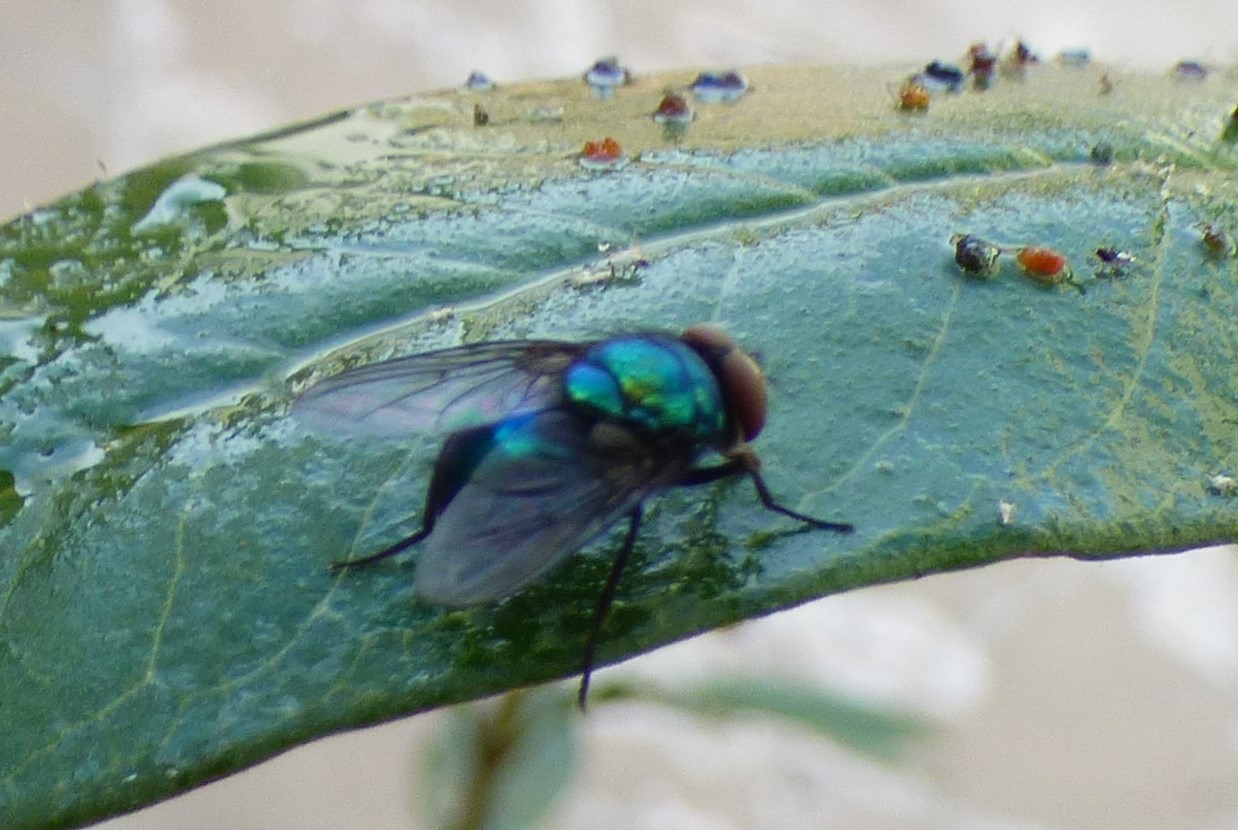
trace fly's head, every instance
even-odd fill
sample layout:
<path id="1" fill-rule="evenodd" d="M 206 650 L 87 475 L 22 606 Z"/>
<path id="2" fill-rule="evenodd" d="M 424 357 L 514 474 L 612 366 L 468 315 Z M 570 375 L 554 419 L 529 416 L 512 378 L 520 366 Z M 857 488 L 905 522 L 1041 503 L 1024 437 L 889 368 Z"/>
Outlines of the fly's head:
<path id="1" fill-rule="evenodd" d="M 763 373 L 754 359 L 740 348 L 726 332 L 715 326 L 700 324 L 683 331 L 682 339 L 702 356 L 717 378 L 731 420 L 737 433 L 736 442 L 750 442 L 758 436 L 765 425 L 768 402 L 768 392 Z"/>

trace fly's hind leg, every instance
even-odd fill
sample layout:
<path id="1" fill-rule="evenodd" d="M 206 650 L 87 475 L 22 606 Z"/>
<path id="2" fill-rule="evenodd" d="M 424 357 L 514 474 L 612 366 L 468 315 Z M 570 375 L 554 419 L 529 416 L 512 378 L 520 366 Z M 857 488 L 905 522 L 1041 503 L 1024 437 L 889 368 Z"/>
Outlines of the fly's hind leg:
<path id="1" fill-rule="evenodd" d="M 446 439 L 435 462 L 423 510 L 422 525 L 420 530 L 408 537 L 375 553 L 360 558 L 333 562 L 329 565 L 331 572 L 338 572 L 349 568 L 365 566 L 395 556 L 427 538 L 432 532 L 437 518 L 467 481 L 483 449 L 492 438 L 493 424 L 456 432 Z"/>
<path id="2" fill-rule="evenodd" d="M 431 517 L 418 532 L 390 546 L 370 555 L 355 559 L 332 561 L 329 566 L 330 572 L 337 573 L 346 569 L 368 565 L 391 557 L 422 541 L 429 536 L 433 526 L 433 521 Z"/>

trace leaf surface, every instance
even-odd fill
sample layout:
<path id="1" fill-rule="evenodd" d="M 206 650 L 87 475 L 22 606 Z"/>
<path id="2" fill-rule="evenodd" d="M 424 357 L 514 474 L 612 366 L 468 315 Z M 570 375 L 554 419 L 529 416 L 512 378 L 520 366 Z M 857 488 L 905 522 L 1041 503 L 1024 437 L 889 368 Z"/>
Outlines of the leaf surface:
<path id="1" fill-rule="evenodd" d="M 667 134 L 649 118 L 666 84 L 686 84 L 691 74 L 643 78 L 608 101 L 593 100 L 580 82 L 534 84 L 487 93 L 451 91 L 384 102 L 175 159 L 94 186 L 0 227 L 0 825 L 35 828 L 89 822 L 177 793 L 323 734 L 573 674 L 618 530 L 536 586 L 496 606 L 446 611 L 413 600 L 411 558 L 334 576 L 326 563 L 374 551 L 415 530 L 437 437 L 386 440 L 316 434 L 286 417 L 297 390 L 344 367 L 465 342 L 524 337 L 580 338 L 717 320 L 761 358 L 771 383 L 770 423 L 757 444 L 771 488 L 794 509 L 858 525 L 852 537 L 806 531 L 762 509 L 747 484 L 670 493 L 654 501 L 602 641 L 602 659 L 613 662 L 693 634 L 851 588 L 1030 555 L 1101 557 L 1177 549 L 1238 538 L 1238 501 L 1212 480 L 1238 471 L 1238 258 L 1210 254 L 1197 224 L 1238 229 L 1238 148 L 1221 138 L 1234 104 L 1223 85 L 1120 76 L 1114 95 L 1098 96 L 1094 71 L 1040 68 L 1023 83 L 938 100 L 923 118 L 894 111 L 889 73 L 769 68 L 752 72 L 753 92 L 736 104 L 701 105 L 684 135 Z M 948 239 L 969 232 L 1007 247 L 1050 246 L 1068 257 L 1082 291 L 1025 280 L 1009 252 L 989 281 L 961 276 Z M 615 170 L 585 170 L 576 159 L 584 142 L 610 135 L 627 153 Z M 1103 270 L 1093 252 L 1113 245 L 1136 256 L 1120 274 Z M 1091 150 L 1105 141 L 1115 162 L 1094 165 Z M 489 111 L 489 126 L 473 127 L 474 103 Z"/>

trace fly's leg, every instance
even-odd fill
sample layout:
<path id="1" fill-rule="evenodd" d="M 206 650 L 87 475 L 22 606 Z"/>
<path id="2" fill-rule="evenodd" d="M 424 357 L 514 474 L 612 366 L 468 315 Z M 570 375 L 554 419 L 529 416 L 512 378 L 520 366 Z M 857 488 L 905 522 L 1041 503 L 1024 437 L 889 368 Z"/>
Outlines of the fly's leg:
<path id="1" fill-rule="evenodd" d="M 585 712 L 589 684 L 596 654 L 597 647 L 605 620 L 615 597 L 620 578 L 631 555 L 638 534 L 643 512 L 639 504 L 631 513 L 628 531 L 622 547 L 616 557 L 606 583 L 595 607 L 591 625 L 583 653 L 582 674 L 577 701 L 580 711 Z"/>
<path id="2" fill-rule="evenodd" d="M 433 529 L 433 517 L 428 517 L 423 528 L 416 533 L 390 546 L 370 555 L 355 559 L 335 561 L 330 563 L 329 570 L 334 573 L 350 568 L 364 566 L 383 560 L 398 554 L 428 537 Z"/>
<path id="3" fill-rule="evenodd" d="M 369 565 L 396 555 L 426 539 L 432 531 L 437 518 L 462 486 L 470 471 L 469 465 L 476 455 L 476 448 L 489 440 L 493 427 L 487 425 L 454 434 L 445 442 L 435 463 L 423 510 L 422 527 L 418 532 L 378 552 L 360 558 L 333 562 L 329 567 L 332 572 Z"/>
<path id="4" fill-rule="evenodd" d="M 748 474 L 756 489 L 762 504 L 768 509 L 805 523 L 815 528 L 829 530 L 842 533 L 850 533 L 854 531 L 854 525 L 847 523 L 831 522 L 822 520 L 797 512 L 777 503 L 760 474 L 756 471 L 750 470 Z"/>
<path id="5" fill-rule="evenodd" d="M 765 508 L 805 523 L 815 528 L 829 530 L 842 533 L 850 533 L 854 531 L 853 524 L 826 521 L 797 512 L 778 503 L 774 498 L 759 472 L 755 458 L 749 454 L 743 454 L 715 466 L 689 469 L 675 484 L 679 486 L 699 486 L 737 475 L 747 475 L 753 483 L 759 498 Z"/>

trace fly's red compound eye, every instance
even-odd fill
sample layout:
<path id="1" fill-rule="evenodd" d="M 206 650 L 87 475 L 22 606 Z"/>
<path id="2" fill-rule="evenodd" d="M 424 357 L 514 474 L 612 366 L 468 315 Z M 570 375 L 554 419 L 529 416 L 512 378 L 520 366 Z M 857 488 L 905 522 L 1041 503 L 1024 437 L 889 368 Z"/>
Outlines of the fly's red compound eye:
<path id="1" fill-rule="evenodd" d="M 737 346 L 727 333 L 716 327 L 708 325 L 699 325 L 688 328 L 682 335 L 682 339 L 703 354 L 708 355 L 717 375 L 729 409 L 736 421 L 744 441 L 752 441 L 759 435 L 765 424 L 768 405 L 768 392 L 763 373 L 753 358 Z"/>

